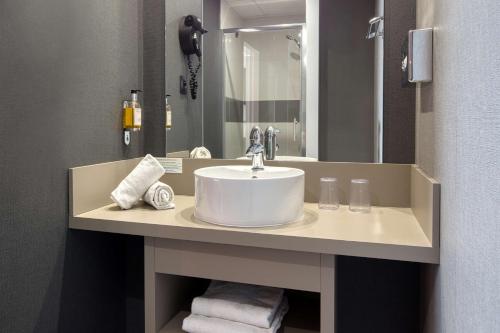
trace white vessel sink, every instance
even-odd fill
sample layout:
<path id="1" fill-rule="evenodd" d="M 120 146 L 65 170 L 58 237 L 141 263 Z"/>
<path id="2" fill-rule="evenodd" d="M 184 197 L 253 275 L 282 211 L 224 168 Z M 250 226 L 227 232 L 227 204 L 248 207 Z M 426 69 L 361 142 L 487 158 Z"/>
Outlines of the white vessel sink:
<path id="1" fill-rule="evenodd" d="M 281 155 L 277 155 L 274 160 L 277 161 L 288 161 L 307 162 L 317 162 L 318 160 L 317 158 L 300 156 L 291 156 Z M 243 156 L 236 159 L 246 159 L 250 160 L 252 158 L 250 157 Z"/>
<path id="2" fill-rule="evenodd" d="M 300 220 L 303 215 L 304 191 L 304 170 L 292 168 L 265 166 L 264 170 L 252 171 L 250 166 L 217 166 L 198 169 L 194 171 L 195 179 L 195 217 L 203 221 L 226 226 L 249 227 L 276 226 Z"/>

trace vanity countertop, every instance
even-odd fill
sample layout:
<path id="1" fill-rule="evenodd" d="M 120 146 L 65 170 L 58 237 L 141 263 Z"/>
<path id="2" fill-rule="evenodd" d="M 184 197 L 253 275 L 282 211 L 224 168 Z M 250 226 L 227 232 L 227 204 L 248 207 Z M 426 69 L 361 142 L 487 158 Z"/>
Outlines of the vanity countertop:
<path id="1" fill-rule="evenodd" d="M 108 205 L 74 216 L 70 218 L 70 228 L 77 229 L 184 240 L 288 250 L 297 251 L 378 258 L 431 263 L 438 263 L 438 255 L 417 220 L 411 208 L 373 207 L 370 213 L 352 213 L 347 206 L 342 206 L 337 210 L 331 211 L 318 209 L 317 203 L 305 203 L 303 220 L 279 227 L 255 228 L 236 228 L 219 226 L 199 221 L 193 216 L 194 208 L 194 196 L 177 195 L 175 199 L 176 208 L 169 210 L 157 210 L 143 203 L 129 210 L 122 210 L 114 204 Z"/>
<path id="2" fill-rule="evenodd" d="M 253 228 L 239 228 L 219 226 L 203 222 L 194 218 L 194 170 L 202 167 L 220 165 L 237 165 L 248 161 L 183 159 L 183 172 L 178 174 L 165 174 L 161 180 L 171 185 L 175 192 L 176 209 L 159 211 L 142 203 L 129 210 L 122 210 L 111 202 L 110 193 L 137 164 L 140 159 L 133 159 L 72 168 L 69 173 L 69 228 L 76 229 L 135 235 L 168 239 L 314 253 L 365 257 L 439 264 L 439 184 L 414 165 L 342 163 L 328 162 L 286 162 L 274 164 L 302 169 L 305 173 L 305 191 L 304 218 L 299 222 L 277 227 Z M 374 205 L 370 213 L 356 213 L 349 211 L 348 206 L 342 205 L 337 211 L 319 210 L 316 195 L 319 190 L 319 176 L 334 176 L 338 178 L 341 192 L 346 192 L 350 179 L 360 176 L 367 177 L 370 181 Z"/>

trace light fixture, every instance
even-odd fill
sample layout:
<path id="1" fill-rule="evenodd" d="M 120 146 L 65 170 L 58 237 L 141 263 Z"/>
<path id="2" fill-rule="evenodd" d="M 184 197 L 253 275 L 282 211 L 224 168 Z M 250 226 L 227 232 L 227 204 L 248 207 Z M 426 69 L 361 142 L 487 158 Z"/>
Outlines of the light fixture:
<path id="1" fill-rule="evenodd" d="M 237 30 L 240 32 L 255 32 L 260 31 L 260 30 L 253 28 L 244 28 Z"/>

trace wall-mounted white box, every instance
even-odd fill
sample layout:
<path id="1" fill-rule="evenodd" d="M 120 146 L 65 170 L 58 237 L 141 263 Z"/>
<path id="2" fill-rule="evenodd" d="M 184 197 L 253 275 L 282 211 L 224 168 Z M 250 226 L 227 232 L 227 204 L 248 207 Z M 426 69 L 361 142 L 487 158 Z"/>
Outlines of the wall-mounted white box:
<path id="1" fill-rule="evenodd" d="M 409 30 L 408 39 L 408 80 L 411 82 L 432 82 L 433 64 L 433 28 L 428 28 L 426 29 Z"/>

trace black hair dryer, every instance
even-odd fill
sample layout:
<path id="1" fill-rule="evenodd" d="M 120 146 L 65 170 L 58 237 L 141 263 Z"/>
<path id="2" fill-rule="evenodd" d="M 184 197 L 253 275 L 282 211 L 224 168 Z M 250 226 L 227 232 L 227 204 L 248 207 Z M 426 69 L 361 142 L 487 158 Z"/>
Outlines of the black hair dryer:
<path id="1" fill-rule="evenodd" d="M 201 20 L 196 15 L 188 15 L 181 18 L 179 29 L 179 40 L 182 51 L 186 57 L 188 68 L 190 75 L 189 81 L 190 91 L 192 99 L 196 99 L 197 95 L 198 82 L 197 81 L 197 76 L 201 66 L 201 57 L 202 55 L 200 43 L 202 34 L 208 32 L 202 26 Z M 198 59 L 198 63 L 195 67 L 191 58 L 194 53 Z"/>

